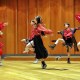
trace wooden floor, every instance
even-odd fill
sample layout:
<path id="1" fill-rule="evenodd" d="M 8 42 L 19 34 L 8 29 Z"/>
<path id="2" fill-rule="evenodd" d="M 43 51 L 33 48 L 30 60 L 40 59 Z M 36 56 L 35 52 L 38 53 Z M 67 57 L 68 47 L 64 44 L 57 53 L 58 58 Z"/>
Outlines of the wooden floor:
<path id="1" fill-rule="evenodd" d="M 0 66 L 0 80 L 80 80 L 80 61 L 72 61 L 71 64 L 67 64 L 66 61 L 46 61 L 47 65 L 47 66 L 46 70 L 42 69 L 41 70 L 41 66 L 40 62 L 37 64 L 33 64 L 33 61 L 3 61 L 3 66 Z"/>

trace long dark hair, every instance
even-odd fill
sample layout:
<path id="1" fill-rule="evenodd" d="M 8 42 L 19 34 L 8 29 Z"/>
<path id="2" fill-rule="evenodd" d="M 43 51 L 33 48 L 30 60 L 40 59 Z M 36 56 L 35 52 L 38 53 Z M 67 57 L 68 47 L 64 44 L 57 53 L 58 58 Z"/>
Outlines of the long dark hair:
<path id="1" fill-rule="evenodd" d="M 41 18 L 40 16 L 36 16 L 35 18 L 37 22 L 37 24 L 42 23 Z"/>
<path id="2" fill-rule="evenodd" d="M 70 24 L 68 23 L 64 23 L 64 27 L 65 25 L 69 25 L 67 26 L 70 27 Z"/>

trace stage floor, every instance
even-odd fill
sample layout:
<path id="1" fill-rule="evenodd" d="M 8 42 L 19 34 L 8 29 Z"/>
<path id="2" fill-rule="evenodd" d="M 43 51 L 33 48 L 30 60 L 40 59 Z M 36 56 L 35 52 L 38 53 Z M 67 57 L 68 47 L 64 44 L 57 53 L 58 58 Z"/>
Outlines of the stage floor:
<path id="1" fill-rule="evenodd" d="M 3 61 L 3 66 L 0 66 L 0 80 L 80 80 L 80 61 L 71 61 L 71 64 L 67 64 L 67 62 L 65 61 L 46 61 L 47 65 L 47 67 L 44 71 L 44 69 L 41 69 L 41 67 L 40 60 L 38 64 L 33 64 L 33 61 Z"/>

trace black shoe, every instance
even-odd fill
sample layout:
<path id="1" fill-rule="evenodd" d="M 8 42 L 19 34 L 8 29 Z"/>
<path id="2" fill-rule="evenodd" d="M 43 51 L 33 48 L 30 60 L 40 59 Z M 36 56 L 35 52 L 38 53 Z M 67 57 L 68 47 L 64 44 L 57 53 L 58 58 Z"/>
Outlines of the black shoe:
<path id="1" fill-rule="evenodd" d="M 52 45 L 48 46 L 53 49 L 55 48 L 56 44 Z"/>
<path id="2" fill-rule="evenodd" d="M 71 64 L 70 59 L 69 57 L 67 60 L 68 65 L 69 64 Z"/>
<path id="3" fill-rule="evenodd" d="M 47 65 L 45 64 L 46 65 L 42 65 L 42 69 L 46 69 Z"/>
<path id="4" fill-rule="evenodd" d="M 71 64 L 71 62 L 66 62 L 69 64 Z"/>
<path id="5" fill-rule="evenodd" d="M 56 56 L 56 61 L 58 61 L 61 57 L 62 56 Z"/>
<path id="6" fill-rule="evenodd" d="M 79 49 L 77 48 L 78 53 L 79 51 Z"/>
<path id="7" fill-rule="evenodd" d="M 45 62 L 44 61 L 40 62 L 42 63 L 42 69 L 46 69 L 47 66 Z"/>

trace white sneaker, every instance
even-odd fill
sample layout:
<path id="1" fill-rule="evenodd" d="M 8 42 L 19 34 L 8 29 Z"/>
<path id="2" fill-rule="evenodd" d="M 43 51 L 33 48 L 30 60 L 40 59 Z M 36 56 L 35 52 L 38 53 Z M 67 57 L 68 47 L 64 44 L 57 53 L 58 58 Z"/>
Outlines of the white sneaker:
<path id="1" fill-rule="evenodd" d="M 62 56 L 56 56 L 56 60 L 59 60 L 61 57 Z"/>
<path id="2" fill-rule="evenodd" d="M 32 63 L 37 64 L 38 63 L 38 59 L 37 59 Z"/>

